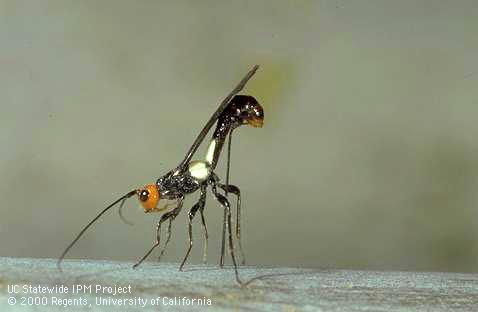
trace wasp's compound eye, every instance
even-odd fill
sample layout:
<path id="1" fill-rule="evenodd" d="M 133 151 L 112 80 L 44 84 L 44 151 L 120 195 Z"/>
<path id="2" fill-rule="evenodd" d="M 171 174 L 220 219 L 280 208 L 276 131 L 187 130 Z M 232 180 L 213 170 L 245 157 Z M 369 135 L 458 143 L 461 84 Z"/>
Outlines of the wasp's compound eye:
<path id="1" fill-rule="evenodd" d="M 145 212 L 149 212 L 157 208 L 158 203 L 160 199 L 160 197 L 157 186 L 154 184 L 149 184 L 151 185 L 146 185 L 144 188 L 139 190 L 137 194 L 140 201 L 145 211 Z"/>
<path id="2" fill-rule="evenodd" d="M 142 190 L 139 195 L 139 197 L 140 201 L 145 202 L 148 200 L 149 195 L 149 191 L 147 190 Z"/>

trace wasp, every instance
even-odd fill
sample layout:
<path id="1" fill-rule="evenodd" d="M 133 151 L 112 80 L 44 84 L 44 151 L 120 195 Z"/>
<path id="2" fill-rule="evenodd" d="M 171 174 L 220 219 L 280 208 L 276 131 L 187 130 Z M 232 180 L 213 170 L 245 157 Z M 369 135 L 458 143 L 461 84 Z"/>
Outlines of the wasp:
<path id="1" fill-rule="evenodd" d="M 126 200 L 136 195 L 145 213 L 162 212 L 156 228 L 156 241 L 146 253 L 133 267 L 135 268 L 139 265 L 160 245 L 161 237 L 161 227 L 164 222 L 168 221 L 167 237 L 159 257 L 163 255 L 170 240 L 172 223 L 182 210 L 185 197 L 199 191 L 199 200 L 193 205 L 188 214 L 189 220 L 188 224 L 189 244 L 187 251 L 178 270 L 182 270 L 188 258 L 193 245 L 192 226 L 194 218 L 199 211 L 205 238 L 204 255 L 206 259 L 208 234 L 204 214 L 208 187 L 210 188 L 214 197 L 224 209 L 223 229 L 220 265 L 223 266 L 225 252 L 226 232 L 227 232 L 228 249 L 233 263 L 236 281 L 241 285 L 243 284 L 238 273 L 232 232 L 231 211 L 231 205 L 227 197 L 230 192 L 237 197 L 236 212 L 236 236 L 240 249 L 243 263 L 245 262 L 244 253 L 242 249 L 240 225 L 241 205 L 241 193 L 239 187 L 229 184 L 229 176 L 231 141 L 233 131 L 239 127 L 245 125 L 261 129 L 264 119 L 264 112 L 262 107 L 252 95 L 238 95 L 256 72 L 259 66 L 255 65 L 221 103 L 200 132 L 182 161 L 176 167 L 157 179 L 156 183 L 148 184 L 130 191 L 116 200 L 105 208 L 84 227 L 62 253 L 56 264 L 61 271 L 61 262 L 69 251 L 81 237 L 89 227 L 111 208 L 119 204 L 120 217 L 124 220 L 121 210 Z M 225 143 L 229 136 L 226 181 L 222 184 L 215 170 Z M 214 124 L 217 124 L 209 143 L 205 157 L 201 160 L 192 160 L 194 155 Z M 159 205 L 162 200 L 169 202 L 165 205 Z"/>

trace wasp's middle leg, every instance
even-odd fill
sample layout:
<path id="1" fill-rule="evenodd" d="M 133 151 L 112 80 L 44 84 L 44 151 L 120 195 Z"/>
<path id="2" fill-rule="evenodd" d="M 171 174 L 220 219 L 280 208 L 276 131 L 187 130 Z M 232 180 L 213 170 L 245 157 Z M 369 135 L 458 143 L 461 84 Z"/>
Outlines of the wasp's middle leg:
<path id="1" fill-rule="evenodd" d="M 189 232 L 189 246 L 186 254 L 179 268 L 181 272 L 183 268 L 191 251 L 193 244 L 192 229 L 192 225 L 193 219 L 197 211 L 200 210 L 202 215 L 202 208 L 203 209 L 204 208 L 206 199 L 206 193 L 207 184 L 203 184 L 205 185 L 201 186 L 201 191 L 199 200 L 191 209 L 189 213 L 188 234 Z M 202 220 L 205 227 L 204 219 L 203 215 Z M 206 230 L 206 235 L 207 235 L 207 231 Z M 206 237 L 207 240 L 207 236 Z"/>

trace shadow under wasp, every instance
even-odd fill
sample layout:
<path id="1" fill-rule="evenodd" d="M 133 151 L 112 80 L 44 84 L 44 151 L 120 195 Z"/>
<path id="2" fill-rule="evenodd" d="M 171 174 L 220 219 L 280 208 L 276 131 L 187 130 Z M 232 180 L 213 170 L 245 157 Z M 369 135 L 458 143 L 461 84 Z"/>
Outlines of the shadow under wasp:
<path id="1" fill-rule="evenodd" d="M 146 213 L 157 212 L 164 212 L 157 223 L 156 234 L 156 241 L 146 253 L 133 267 L 140 265 L 160 243 L 161 226 L 165 221 L 169 221 L 166 240 L 158 258 L 161 258 L 170 240 L 172 222 L 178 215 L 182 209 L 184 200 L 187 195 L 200 191 L 199 201 L 190 209 L 188 226 L 189 240 L 189 246 L 179 268 L 182 270 L 188 258 L 193 245 L 192 228 L 192 221 L 199 210 L 205 238 L 204 253 L 206 259 L 208 235 L 204 214 L 207 190 L 210 186 L 215 199 L 220 203 L 224 210 L 220 266 L 223 267 L 227 232 L 228 247 L 234 269 L 236 281 L 241 285 L 243 284 L 239 277 L 234 250 L 231 219 L 231 206 L 227 197 L 229 192 L 237 197 L 236 226 L 236 234 L 242 258 L 242 264 L 246 263 L 242 248 L 240 223 L 241 197 L 240 190 L 237 186 L 229 184 L 231 141 L 233 130 L 242 125 L 248 125 L 254 127 L 262 127 L 264 116 L 263 109 L 253 96 L 245 95 L 238 95 L 257 70 L 259 65 L 255 65 L 221 103 L 199 134 L 184 158 L 179 165 L 162 176 L 154 183 L 131 191 L 119 198 L 104 209 L 84 227 L 63 252 L 57 262 L 58 267 L 61 271 L 61 263 L 65 256 L 89 227 L 107 211 L 119 203 L 119 216 L 124 220 L 121 210 L 126 200 L 131 197 L 136 195 Z M 223 147 L 228 137 L 228 149 L 226 173 L 226 180 L 223 185 L 215 171 Z M 217 123 L 204 160 L 191 160 L 193 156 L 214 124 Z M 169 203 L 161 207 L 158 205 L 161 199 L 172 200 L 173 209 Z M 224 195 L 219 192 L 218 188 L 224 191 Z"/>

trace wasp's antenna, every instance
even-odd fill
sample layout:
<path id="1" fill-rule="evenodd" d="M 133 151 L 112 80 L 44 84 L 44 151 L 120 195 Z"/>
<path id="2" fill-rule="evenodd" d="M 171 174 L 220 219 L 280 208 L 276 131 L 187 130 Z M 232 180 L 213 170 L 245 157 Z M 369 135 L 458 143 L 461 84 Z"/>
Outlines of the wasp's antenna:
<path id="1" fill-rule="evenodd" d="M 60 271 L 62 271 L 61 268 L 61 263 L 65 256 L 68 252 L 75 244 L 89 227 L 97 220 L 107 211 L 118 203 L 122 201 L 123 201 L 124 204 L 124 201 L 137 193 L 137 190 L 132 190 L 130 192 L 118 199 L 107 207 L 102 211 L 92 220 L 84 227 L 76 237 L 68 246 L 61 255 L 57 262 L 57 266 Z"/>
<path id="2" fill-rule="evenodd" d="M 131 226 L 135 225 L 130 221 L 125 218 L 122 212 L 122 209 L 126 200 L 129 197 L 124 197 L 120 204 L 118 211 L 120 217 L 123 222 Z"/>

